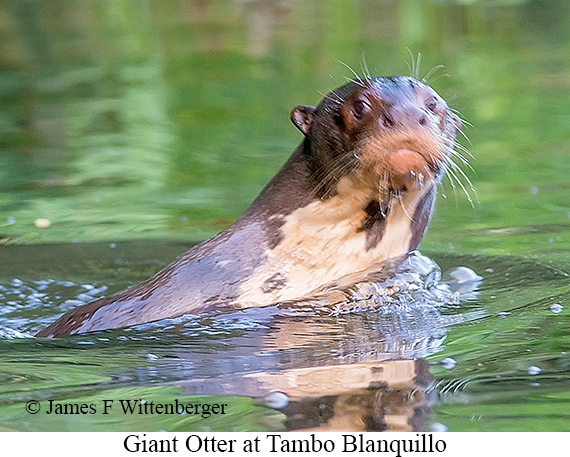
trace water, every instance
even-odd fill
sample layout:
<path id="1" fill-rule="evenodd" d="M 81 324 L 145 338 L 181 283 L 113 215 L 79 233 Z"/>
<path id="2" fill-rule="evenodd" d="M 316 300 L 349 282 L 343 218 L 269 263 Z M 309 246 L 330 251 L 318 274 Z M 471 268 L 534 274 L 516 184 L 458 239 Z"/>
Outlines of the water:
<path id="1" fill-rule="evenodd" d="M 570 14 L 568 2 L 356 2 L 234 2 L 199 3 L 114 1 L 115 2 L 0 2 L 0 242 L 0 430 L 228 430 L 345 429 L 553 431 L 569 430 L 569 232 L 568 133 L 570 105 Z M 54 340 L 26 338 L 78 303 L 121 290 L 150 276 L 192 244 L 224 228 L 242 212 L 301 139 L 287 117 L 294 104 L 311 104 L 352 75 L 340 61 L 360 71 L 363 56 L 372 74 L 409 73 L 407 48 L 422 53 L 421 74 L 443 63 L 430 82 L 468 122 L 464 143 L 474 156 L 465 170 L 476 189 L 445 179 L 431 226 L 421 248 L 447 272 L 466 265 L 484 279 L 470 300 L 428 303 L 418 307 L 364 309 L 334 314 L 273 308 L 213 316 L 195 316 L 120 330 Z M 225 414 L 123 414 L 120 399 L 160 403 L 225 404 Z M 48 415 L 51 400 L 58 404 L 86 405 L 86 414 Z M 32 415 L 24 409 L 27 401 L 38 401 L 42 411 Z M 105 401 L 114 400 L 108 414 L 103 414 Z"/>

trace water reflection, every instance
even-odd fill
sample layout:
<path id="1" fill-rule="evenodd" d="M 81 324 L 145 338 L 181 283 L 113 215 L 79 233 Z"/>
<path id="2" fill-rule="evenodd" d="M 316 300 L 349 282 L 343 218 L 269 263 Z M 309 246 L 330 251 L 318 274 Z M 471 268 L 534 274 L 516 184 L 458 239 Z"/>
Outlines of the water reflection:
<path id="1" fill-rule="evenodd" d="M 168 356 L 174 357 L 180 379 L 166 383 L 181 387 L 186 395 L 235 395 L 252 397 L 260 404 L 278 409 L 286 416 L 285 425 L 288 430 L 424 431 L 434 398 L 433 381 L 425 358 L 441 350 L 449 326 L 481 317 L 482 312 L 446 313 L 445 301 L 463 299 L 434 277 L 434 263 L 416 253 L 411 258 L 431 268 L 413 272 L 404 267 L 393 277 L 385 270 L 375 274 L 384 276 L 382 285 L 399 285 L 399 290 L 390 295 L 391 303 L 383 303 L 376 297 L 376 307 L 370 303 L 374 298 L 367 300 L 368 309 L 350 303 L 346 296 L 362 298 L 363 290 L 381 284 L 368 282 L 321 292 L 294 307 L 289 304 L 259 309 L 252 309 L 214 317 L 197 317 L 171 321 L 165 328 L 177 332 L 177 341 L 190 341 L 190 335 L 201 334 L 202 340 L 193 340 L 184 351 L 179 348 Z M 166 325 L 162 323 L 140 325 L 136 331 L 146 329 L 147 338 Z M 169 368 L 159 363 L 146 368 L 156 377 Z M 343 295 L 343 312 L 338 314 L 338 296 Z M 413 279 L 420 279 L 423 287 L 415 289 Z M 181 366 L 189 368 L 183 376 L 180 371 Z M 474 294 L 475 280 L 468 292 Z M 144 373 L 145 382 L 149 381 L 148 373 Z M 426 277 L 431 278 L 427 288 Z M 405 273 L 408 282 L 402 281 Z"/>
<path id="2" fill-rule="evenodd" d="M 434 400 L 433 378 L 429 372 L 426 359 L 403 359 L 385 361 L 285 370 L 251 374 L 230 378 L 217 379 L 212 383 L 199 379 L 176 383 L 184 388 L 186 394 L 221 394 L 244 395 L 258 399 L 260 404 L 278 409 L 286 415 L 285 425 L 288 430 L 311 431 L 422 431 L 426 429 L 426 421 L 430 415 L 430 407 Z"/>
<path id="3" fill-rule="evenodd" d="M 188 395 L 244 395 L 257 399 L 259 403 L 275 407 L 286 415 L 286 427 L 291 430 L 425 430 L 433 397 L 431 376 L 424 358 L 439 351 L 445 338 L 447 325 L 458 320 L 458 316 L 445 316 L 435 306 L 419 305 L 413 312 L 397 306 L 382 311 L 376 310 L 358 314 L 312 319 L 276 315 L 265 321 L 245 317 L 244 326 L 251 326 L 253 322 L 264 328 L 223 339 L 228 349 L 222 352 L 209 353 L 206 361 L 191 351 L 176 354 L 178 358 L 192 363 L 192 378 L 175 382 Z M 222 327 L 236 329 L 239 325 L 239 319 L 224 322 Z"/>

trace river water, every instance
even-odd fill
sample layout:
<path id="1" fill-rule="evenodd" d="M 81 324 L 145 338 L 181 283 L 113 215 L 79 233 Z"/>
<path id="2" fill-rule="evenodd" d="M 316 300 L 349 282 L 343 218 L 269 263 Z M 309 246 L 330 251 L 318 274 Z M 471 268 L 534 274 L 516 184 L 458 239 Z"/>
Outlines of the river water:
<path id="1" fill-rule="evenodd" d="M 570 351 L 570 185 L 570 6 L 568 2 L 510 1 L 237 1 L 195 2 L 118 0 L 98 2 L 57 0 L 49 2 L 0 2 L 0 394 L 0 430 L 68 431 L 167 430 L 171 431 L 348 430 L 569 431 Z M 420 250 L 447 272 L 466 266 L 482 278 L 481 283 L 445 300 L 328 314 L 305 308 L 296 311 L 275 307 L 216 315 L 191 316 L 132 328 L 52 340 L 29 337 L 69 308 L 143 281 L 195 243 L 223 229 L 238 217 L 301 140 L 287 115 L 296 104 L 316 104 L 323 93 L 340 85 L 365 66 L 376 75 L 407 74 L 421 52 L 421 75 L 442 63 L 429 82 L 467 122 L 461 142 L 473 155 L 464 175 L 444 180 L 431 226 Z M 121 400 L 138 405 L 193 404 L 185 414 L 124 412 Z M 76 415 L 55 413 L 85 405 Z"/>

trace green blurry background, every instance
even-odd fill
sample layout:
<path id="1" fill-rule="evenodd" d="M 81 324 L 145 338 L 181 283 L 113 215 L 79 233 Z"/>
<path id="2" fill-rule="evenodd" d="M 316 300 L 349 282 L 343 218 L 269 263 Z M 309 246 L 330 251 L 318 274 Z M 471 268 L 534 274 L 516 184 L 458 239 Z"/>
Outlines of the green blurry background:
<path id="1" fill-rule="evenodd" d="M 301 137 L 287 118 L 295 104 L 316 104 L 323 94 L 353 76 L 345 64 L 362 73 L 363 61 L 375 75 L 410 74 L 411 54 L 421 53 L 421 76 L 440 63 L 446 66 L 429 81 L 467 121 L 465 146 L 472 152 L 474 173 L 464 166 L 479 196 L 464 183 L 475 202 L 472 206 L 459 186 L 446 179 L 432 226 L 422 248 L 429 251 L 565 257 L 570 244 L 568 231 L 570 190 L 568 185 L 570 129 L 570 1 L 428 0 L 239 1 L 235 0 L 42 0 L 14 1 L 0 0 L 0 239 L 5 243 L 99 241 L 150 238 L 202 239 L 229 225 L 245 208 L 295 148 Z M 39 229 L 34 223 L 38 218 L 49 219 L 51 226 Z"/>

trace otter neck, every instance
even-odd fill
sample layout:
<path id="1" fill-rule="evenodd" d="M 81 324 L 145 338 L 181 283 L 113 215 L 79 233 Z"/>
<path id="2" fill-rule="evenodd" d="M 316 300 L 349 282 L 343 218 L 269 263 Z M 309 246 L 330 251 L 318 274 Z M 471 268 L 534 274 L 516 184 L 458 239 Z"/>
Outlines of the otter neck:
<path id="1" fill-rule="evenodd" d="M 239 306 L 256 306 L 260 303 L 277 302 L 301 297 L 334 280 L 354 272 L 365 271 L 377 263 L 416 249 L 427 227 L 433 207 L 435 185 L 431 183 L 400 193 L 387 192 L 386 197 L 358 172 L 349 173 L 337 180 L 334 192 L 325 198 L 315 196 L 310 171 L 300 149 L 294 155 L 264 190 L 244 215 L 242 222 L 263 219 L 269 238 L 263 253 L 264 260 L 249 279 L 240 286 Z"/>

